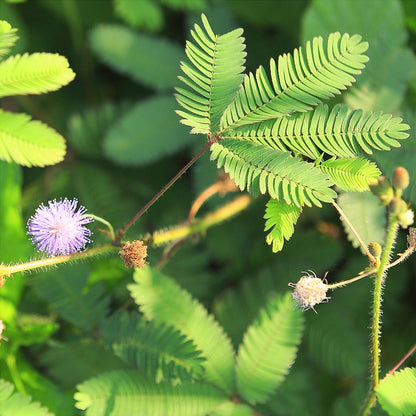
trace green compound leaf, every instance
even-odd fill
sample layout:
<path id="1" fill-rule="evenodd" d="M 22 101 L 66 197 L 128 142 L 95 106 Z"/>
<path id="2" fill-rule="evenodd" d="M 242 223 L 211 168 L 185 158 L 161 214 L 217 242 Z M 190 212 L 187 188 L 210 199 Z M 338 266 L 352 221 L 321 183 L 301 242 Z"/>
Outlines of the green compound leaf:
<path id="1" fill-rule="evenodd" d="M 293 156 L 289 153 L 273 149 L 268 146 L 240 140 L 225 139 L 211 146 L 211 160 L 217 159 L 217 167 L 223 167 L 241 190 L 246 190 L 255 196 L 267 193 L 274 199 L 278 199 L 281 203 L 294 204 L 299 208 L 304 204 L 310 206 L 315 205 L 321 207 L 321 202 L 331 202 L 337 194 L 330 188 L 333 184 L 326 175 L 313 165 Z"/>
<path id="2" fill-rule="evenodd" d="M 75 74 L 69 66 L 67 59 L 59 54 L 43 53 L 28 54 L 16 55 L 8 58 L 0 63 L 0 97 L 14 95 L 41 94 L 50 91 L 55 91 L 66 85 L 74 79 Z"/>
<path id="3" fill-rule="evenodd" d="M 32 402 L 31 396 L 24 396 L 21 392 L 13 393 L 14 387 L 12 384 L 4 380 L 0 380 L 0 412 L 1 416 L 16 416 L 20 415 L 41 416 L 54 416 L 47 408 L 43 407 L 37 402 Z"/>
<path id="4" fill-rule="evenodd" d="M 224 35 L 220 36 L 214 34 L 205 15 L 201 15 L 205 31 L 197 24 L 191 33 L 195 43 L 187 41 L 185 50 L 192 66 L 182 61 L 181 68 L 185 75 L 178 78 L 191 89 L 176 88 L 177 93 L 175 96 L 180 105 L 188 111 L 176 111 L 182 118 L 181 123 L 192 127 L 191 133 L 215 133 L 219 128 L 220 119 L 225 109 L 234 98 L 242 82 L 245 58 L 243 33 L 242 29 L 236 29 Z"/>
<path id="5" fill-rule="evenodd" d="M 251 403 L 262 403 L 266 401 L 284 379 L 294 361 L 303 330 L 303 317 L 301 311 L 294 308 L 293 300 L 290 293 L 285 293 L 287 295 L 275 297 L 269 300 L 265 307 L 261 309 L 256 320 L 246 333 L 239 349 L 236 364 L 237 388 L 242 397 Z"/>
<path id="6" fill-rule="evenodd" d="M 374 149 L 379 150 L 389 150 L 393 147 L 400 147 L 399 140 L 405 140 L 409 135 L 406 131 L 410 128 L 407 124 L 403 123 L 401 118 L 379 112 L 375 113 L 358 110 L 351 111 L 348 106 L 335 105 L 330 112 L 327 105 L 320 105 L 313 111 L 295 114 L 288 117 L 283 117 L 225 132 L 221 137 L 246 140 L 267 145 L 271 147 L 285 151 L 289 150 L 313 159 L 319 158 L 322 152 L 339 157 L 355 157 L 365 153 L 372 154 Z"/>
<path id="7" fill-rule="evenodd" d="M 321 170 L 327 174 L 336 185 L 346 191 L 360 191 L 360 192 L 369 190 L 369 184 L 378 178 L 381 173 L 376 164 L 363 158 L 354 158 L 350 159 L 346 158 L 338 159 L 333 158 L 324 162 L 319 166 Z"/>
<path id="8" fill-rule="evenodd" d="M 157 324 L 153 322 L 140 321 L 138 314 L 117 313 L 105 321 L 101 327 L 102 338 L 103 342 L 111 347 L 115 354 L 137 369 L 145 372 L 153 379 L 158 382 L 162 380 L 169 381 L 189 381 L 200 378 L 204 371 L 203 364 L 204 359 L 193 343 L 177 330 L 170 326 Z"/>
<path id="9" fill-rule="evenodd" d="M 86 288 L 89 270 L 86 266 L 82 264 L 71 265 L 65 264 L 60 269 L 60 273 L 53 272 L 43 273 L 36 276 L 31 282 L 36 293 L 46 301 L 48 302 L 51 308 L 60 314 L 60 316 L 77 327 L 86 330 L 90 330 L 98 324 L 108 312 L 109 298 L 105 293 L 105 291 L 101 281 L 87 289 Z"/>
<path id="10" fill-rule="evenodd" d="M 176 105 L 174 98 L 170 96 L 157 96 L 139 102 L 123 115 L 108 131 L 104 138 L 104 150 L 108 158 L 118 164 L 128 166 L 137 166 L 149 163 L 171 154 L 181 149 L 194 140 L 196 136 L 190 135 L 186 127 L 178 123 L 177 117 L 174 112 Z"/>
<path id="11" fill-rule="evenodd" d="M 18 36 L 16 35 L 17 29 L 13 28 L 9 23 L 3 20 L 0 20 L 0 58 L 9 53 L 10 50 L 14 45 L 18 39 Z"/>
<path id="12" fill-rule="evenodd" d="M 247 124 L 256 123 L 290 114 L 297 111 L 309 111 L 322 100 L 330 98 L 344 90 L 355 81 L 354 75 L 359 75 L 368 59 L 364 54 L 369 45 L 365 42 L 361 42 L 361 36 L 357 35 L 341 34 L 337 32 L 330 34 L 324 45 L 323 37 L 317 37 L 306 43 L 305 51 L 301 48 L 295 49 L 293 55 L 287 53 L 279 57 L 277 65 L 274 59 L 270 59 L 271 84 L 263 67 L 259 67 L 255 74 L 251 73 L 244 78 L 244 83 L 235 99 L 225 112 L 221 120 L 221 129 L 232 128 Z"/>
<path id="13" fill-rule="evenodd" d="M 58 163 L 63 160 L 66 152 L 66 146 L 64 138 L 51 128 L 41 122 L 31 120 L 30 116 L 23 114 L 18 114 L 2 111 L 0 109 L 0 159 L 10 162 L 14 162 L 24 166 L 37 166 L 41 167 Z"/>
<path id="14" fill-rule="evenodd" d="M 91 47 L 101 61 L 105 63 L 115 70 L 130 77 L 134 80 L 160 90 L 173 87 L 177 79 L 178 71 L 178 62 L 185 57 L 181 48 L 173 43 L 160 38 L 153 37 L 140 33 L 121 25 L 111 25 L 107 24 L 98 26 L 91 31 L 89 39 Z"/>
<path id="15" fill-rule="evenodd" d="M 416 412 L 416 368 L 406 368 L 402 370 L 386 376 L 380 383 L 376 389 L 377 398 L 385 411 L 391 416 L 413 416 Z"/>
<path id="16" fill-rule="evenodd" d="M 152 416 L 204 416 L 213 411 L 224 402 L 228 401 L 228 397 L 219 389 L 211 385 L 199 382 L 185 383 L 175 386 L 162 382 L 157 384 L 136 371 L 114 371 L 98 376 L 78 385 L 78 391 L 74 396 L 76 402 L 75 406 L 79 409 L 86 410 L 86 416 L 120 416 L 129 415 Z"/>
<path id="17" fill-rule="evenodd" d="M 268 245 L 272 245 L 272 251 L 275 253 L 282 250 L 285 240 L 289 240 L 294 232 L 294 227 L 303 209 L 293 204 L 290 205 L 281 203 L 276 200 L 272 199 L 267 202 L 264 218 L 266 221 L 264 231 L 271 230 L 266 237 L 266 241 Z"/>
<path id="18" fill-rule="evenodd" d="M 190 339 L 203 354 L 206 360 L 203 364 L 205 368 L 205 378 L 220 387 L 229 394 L 234 392 L 234 352 L 229 339 L 215 320 L 207 312 L 200 303 L 195 300 L 185 291 L 178 286 L 176 282 L 149 266 L 135 270 L 134 277 L 135 283 L 128 287 L 134 299 L 147 319 L 173 326 L 179 330 Z"/>

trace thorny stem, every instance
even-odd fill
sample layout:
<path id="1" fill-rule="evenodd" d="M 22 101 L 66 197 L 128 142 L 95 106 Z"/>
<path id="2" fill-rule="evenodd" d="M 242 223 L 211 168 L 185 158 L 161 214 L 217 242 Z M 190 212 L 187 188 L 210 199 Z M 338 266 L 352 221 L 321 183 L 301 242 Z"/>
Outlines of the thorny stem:
<path id="1" fill-rule="evenodd" d="M 360 413 L 360 416 L 364 416 L 368 414 L 371 408 L 374 404 L 376 400 L 376 395 L 375 390 L 379 383 L 380 351 L 381 313 L 382 295 L 382 291 L 385 278 L 385 272 L 388 267 L 388 262 L 393 246 L 398 225 L 398 221 L 391 216 L 389 216 L 386 241 L 374 279 L 373 305 L 371 333 L 371 355 L 372 361 L 371 390 L 363 407 Z"/>
<path id="2" fill-rule="evenodd" d="M 118 232 L 116 236 L 116 241 L 120 241 L 128 229 L 149 209 L 169 188 L 187 171 L 216 140 L 215 138 L 209 138 L 208 142 L 204 146 L 175 176 L 158 192 L 122 227 Z"/>
<path id="3" fill-rule="evenodd" d="M 355 229 L 339 205 L 334 201 L 331 201 L 332 204 L 336 209 L 339 213 L 342 218 L 356 237 L 360 245 L 369 259 L 371 264 L 375 264 L 376 262 L 375 258 L 373 256 L 369 251 L 367 246 L 364 243 L 360 236 Z"/>

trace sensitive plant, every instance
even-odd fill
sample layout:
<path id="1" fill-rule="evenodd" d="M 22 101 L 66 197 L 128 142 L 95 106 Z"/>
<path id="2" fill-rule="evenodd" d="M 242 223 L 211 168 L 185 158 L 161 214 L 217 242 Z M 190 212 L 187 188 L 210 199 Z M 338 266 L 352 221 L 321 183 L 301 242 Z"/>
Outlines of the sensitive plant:
<path id="1" fill-rule="evenodd" d="M 271 60 L 269 72 L 260 66 L 255 72 L 244 75 L 245 49 L 241 28 L 220 36 L 214 33 L 204 14 L 201 25 L 195 25 L 185 51 L 190 62 L 182 62 L 182 86 L 176 89 L 176 98 L 182 109 L 177 111 L 183 124 L 207 138 L 207 142 L 191 161 L 116 233 L 110 223 L 95 216 L 85 216 L 83 208 L 75 212 L 76 200 L 52 201 L 48 207 L 41 206 L 29 223 L 29 232 L 40 250 L 52 256 L 24 263 L 0 266 L 3 284 L 17 272 L 37 269 L 119 251 L 126 266 L 135 266 L 134 282 L 127 287 L 137 307 L 107 316 L 108 299 L 100 298 L 91 311 L 93 317 L 84 329 L 97 328 L 101 344 L 120 361 L 113 369 L 80 383 L 75 394 L 76 406 L 87 414 L 236 415 L 262 414 L 261 405 L 267 403 L 286 377 L 295 359 L 304 327 L 304 316 L 295 303 L 302 309 L 314 309 L 321 301 L 328 301 L 327 291 L 367 278 L 373 278 L 373 313 L 371 333 L 372 386 L 360 414 L 367 414 L 377 399 L 390 414 L 411 414 L 416 410 L 411 383 L 416 377 L 414 369 L 408 368 L 379 380 L 381 299 L 387 271 L 412 254 L 415 248 L 414 229 L 410 228 L 407 250 L 391 263 L 392 250 L 398 227 L 408 228 L 413 222 L 413 211 L 402 198 L 402 192 L 409 184 L 408 172 L 401 168 L 395 170 L 391 181 L 381 176 L 377 165 L 363 156 L 377 150 L 387 151 L 408 137 L 408 127 L 400 118 L 378 112 L 351 110 L 348 106 L 336 104 L 331 108 L 322 103 L 351 85 L 365 66 L 367 45 L 358 35 L 333 33 L 326 38 L 316 38 L 294 52 Z M 189 237 L 196 235 L 242 211 L 261 193 L 270 197 L 265 210 L 266 241 L 275 253 L 281 250 L 294 233 L 296 224 L 305 208 L 330 203 L 350 228 L 368 258 L 368 267 L 352 278 L 336 283 L 328 283 L 311 272 L 292 285 L 295 291 L 269 297 L 247 329 L 241 343 L 234 349 L 230 338 L 207 310 L 160 269 Z M 248 192 L 201 218 L 195 217 L 199 207 L 209 196 L 209 191 L 192 207 L 187 221 L 175 227 L 154 232 L 133 241 L 125 241 L 125 233 L 176 181 L 209 148 L 212 156 L 241 190 Z M 335 200 L 341 190 L 363 192 L 370 189 L 387 208 L 387 236 L 383 247 L 377 243 L 365 244 Z M 108 228 L 102 232 L 108 237 L 109 243 L 82 250 L 91 233 L 85 226 L 93 218 L 101 220 Z M 147 265 L 147 247 L 170 243 L 157 263 Z M 11 385 L 4 381 L 3 390 L 6 404 L 14 398 Z M 406 401 L 401 394 L 404 384 L 408 390 Z M 14 373 L 13 380 L 19 388 L 19 375 Z M 228 187 L 220 184 L 214 192 Z M 64 227 L 58 214 L 67 220 Z"/>

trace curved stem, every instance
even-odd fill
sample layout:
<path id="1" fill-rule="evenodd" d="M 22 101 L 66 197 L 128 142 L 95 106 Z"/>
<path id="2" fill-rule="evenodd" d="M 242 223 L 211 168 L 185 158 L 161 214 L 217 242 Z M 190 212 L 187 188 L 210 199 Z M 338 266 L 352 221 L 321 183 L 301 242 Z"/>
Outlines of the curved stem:
<path id="1" fill-rule="evenodd" d="M 238 197 L 229 203 L 210 213 L 201 219 L 190 224 L 186 223 L 173 229 L 160 232 L 155 232 L 149 239 L 150 244 L 154 244 L 154 245 L 167 243 L 176 240 L 180 240 L 196 233 L 201 233 L 210 227 L 219 223 L 235 215 L 244 209 L 250 204 L 251 200 L 250 195 L 243 195 Z"/>
<path id="2" fill-rule="evenodd" d="M 171 180 L 142 207 L 118 232 L 116 237 L 116 241 L 120 241 L 126 232 L 146 211 L 167 191 L 201 156 L 211 145 L 215 141 L 210 138 L 203 148 L 182 168 Z"/>
<path id="3" fill-rule="evenodd" d="M 114 241 L 115 240 L 115 236 L 114 229 L 110 222 L 98 216 L 91 214 L 85 214 L 84 217 L 89 217 L 106 225 L 109 231 L 100 230 L 100 231 L 104 231 L 109 237 L 111 241 Z"/>
<path id="4" fill-rule="evenodd" d="M 349 284 L 359 280 L 365 277 L 367 277 L 374 274 L 376 270 L 376 268 L 374 268 L 353 278 L 343 281 L 327 285 L 327 288 L 332 290 L 337 288 L 342 287 Z"/>

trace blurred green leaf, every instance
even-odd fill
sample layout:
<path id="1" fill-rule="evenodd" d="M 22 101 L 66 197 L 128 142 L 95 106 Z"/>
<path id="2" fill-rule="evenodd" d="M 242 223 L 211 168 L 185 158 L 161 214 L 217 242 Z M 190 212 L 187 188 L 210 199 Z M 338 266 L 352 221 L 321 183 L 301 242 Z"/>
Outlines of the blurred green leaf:
<path id="1" fill-rule="evenodd" d="M 139 33 L 127 27 L 120 25 L 101 25 L 94 28 L 90 34 L 90 45 L 100 60 L 107 64 L 115 70 L 131 77 L 138 82 L 143 83 L 153 88 L 162 89 L 173 88 L 176 82 L 176 78 L 179 73 L 179 62 L 186 58 L 182 48 L 170 41 L 162 38 L 151 37 L 147 35 Z"/>
<path id="2" fill-rule="evenodd" d="M 142 0 L 138 1 L 126 0 L 113 0 L 116 15 L 133 27 L 155 32 L 161 29 L 164 23 L 163 13 L 159 5 L 154 2 L 154 0 Z"/>
<path id="3" fill-rule="evenodd" d="M 366 246 L 372 241 L 378 242 L 381 245 L 383 245 L 385 236 L 385 228 L 386 224 L 385 207 L 379 206 L 379 199 L 368 191 L 359 193 L 355 192 L 348 192 L 340 194 L 338 198 L 338 203 L 348 219 L 362 239 Z M 347 224 L 342 220 L 348 238 L 356 248 L 360 246 L 359 242 Z"/>
<path id="4" fill-rule="evenodd" d="M 182 125 L 174 111 L 177 107 L 176 101 L 172 97 L 166 96 L 160 96 L 141 101 L 122 117 L 108 132 L 104 140 L 104 147 L 107 157 L 116 163 L 127 166 L 135 166 L 147 164 L 179 150 L 192 141 L 198 140 L 198 138 L 190 134 L 187 127 Z"/>

